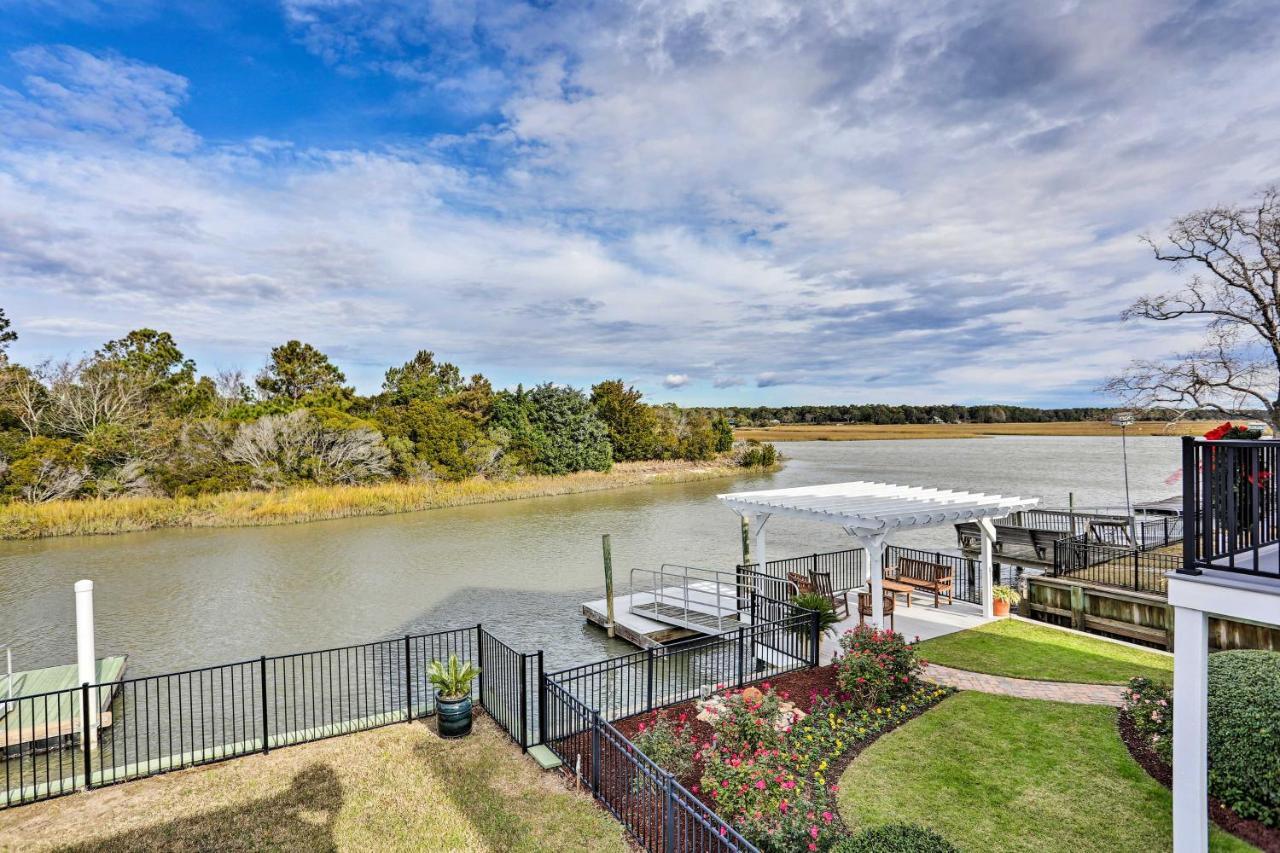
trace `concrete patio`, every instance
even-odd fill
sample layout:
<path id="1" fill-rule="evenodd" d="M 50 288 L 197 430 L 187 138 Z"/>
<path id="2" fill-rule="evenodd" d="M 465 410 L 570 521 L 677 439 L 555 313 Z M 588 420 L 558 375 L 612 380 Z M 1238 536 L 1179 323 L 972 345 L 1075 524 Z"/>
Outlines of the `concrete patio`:
<path id="1" fill-rule="evenodd" d="M 951 605 L 933 606 L 931 595 L 914 595 L 911 607 L 906 607 L 901 596 L 897 597 L 893 629 L 909 640 L 924 640 L 976 627 L 992 620 L 983 616 L 981 606 L 957 600 Z M 822 639 L 821 660 L 827 663 L 838 649 L 838 636 L 858 626 L 856 589 L 849 593 L 850 617 L 838 623 L 836 636 L 827 635 Z"/>

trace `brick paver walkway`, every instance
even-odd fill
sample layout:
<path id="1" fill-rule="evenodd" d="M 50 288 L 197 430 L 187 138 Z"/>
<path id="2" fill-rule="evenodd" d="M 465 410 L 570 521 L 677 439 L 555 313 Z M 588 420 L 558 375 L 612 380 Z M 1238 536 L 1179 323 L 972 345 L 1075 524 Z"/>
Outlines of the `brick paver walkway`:
<path id="1" fill-rule="evenodd" d="M 928 664 L 923 673 L 923 678 L 931 682 L 960 689 L 1032 699 L 1048 700 L 1074 703 L 1118 706 L 1122 704 L 1123 686 L 1038 681 L 998 676 L 951 668 L 936 664 Z"/>

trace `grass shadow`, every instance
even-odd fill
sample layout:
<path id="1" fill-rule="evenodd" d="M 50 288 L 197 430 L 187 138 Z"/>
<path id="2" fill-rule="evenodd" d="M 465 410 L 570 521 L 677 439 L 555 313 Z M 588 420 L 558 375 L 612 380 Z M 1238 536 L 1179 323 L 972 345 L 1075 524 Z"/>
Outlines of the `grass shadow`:
<path id="1" fill-rule="evenodd" d="M 277 849 L 319 851 L 337 851 L 333 828 L 343 800 L 343 789 L 335 771 L 329 765 L 316 763 L 295 774 L 288 789 L 277 795 L 240 803 L 195 815 L 133 830 L 79 844 L 59 847 L 65 851 L 220 850 Z"/>

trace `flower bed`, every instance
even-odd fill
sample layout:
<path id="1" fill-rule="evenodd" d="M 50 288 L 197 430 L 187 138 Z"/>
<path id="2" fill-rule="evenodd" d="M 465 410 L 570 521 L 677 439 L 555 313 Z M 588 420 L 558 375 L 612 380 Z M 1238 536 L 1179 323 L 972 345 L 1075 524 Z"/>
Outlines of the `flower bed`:
<path id="1" fill-rule="evenodd" d="M 874 739 L 934 705 L 953 691 L 919 683 L 920 665 L 913 647 L 896 634 L 860 628 L 841 637 L 844 653 L 832 664 L 739 689 L 718 685 L 713 696 L 617 722 L 618 729 L 763 851 L 828 851 L 846 832 L 836 809 L 834 780 L 847 762 Z"/>

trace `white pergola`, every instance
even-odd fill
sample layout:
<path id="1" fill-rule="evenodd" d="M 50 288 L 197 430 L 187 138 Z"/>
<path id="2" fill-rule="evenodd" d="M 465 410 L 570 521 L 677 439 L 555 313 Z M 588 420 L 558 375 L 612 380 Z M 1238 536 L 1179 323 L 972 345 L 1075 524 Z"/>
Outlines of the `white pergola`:
<path id="1" fill-rule="evenodd" d="M 993 520 L 1037 506 L 1037 498 L 1007 497 L 941 489 L 860 481 L 833 484 L 722 494 L 717 497 L 747 521 L 754 543 L 754 561 L 763 566 L 767 561 L 764 528 L 771 516 L 789 516 L 838 525 L 858 540 L 867 553 L 871 590 L 872 624 L 883 628 L 883 545 L 890 532 L 977 521 L 981 532 L 981 582 L 983 616 L 992 617 L 992 550 L 996 536 Z"/>

